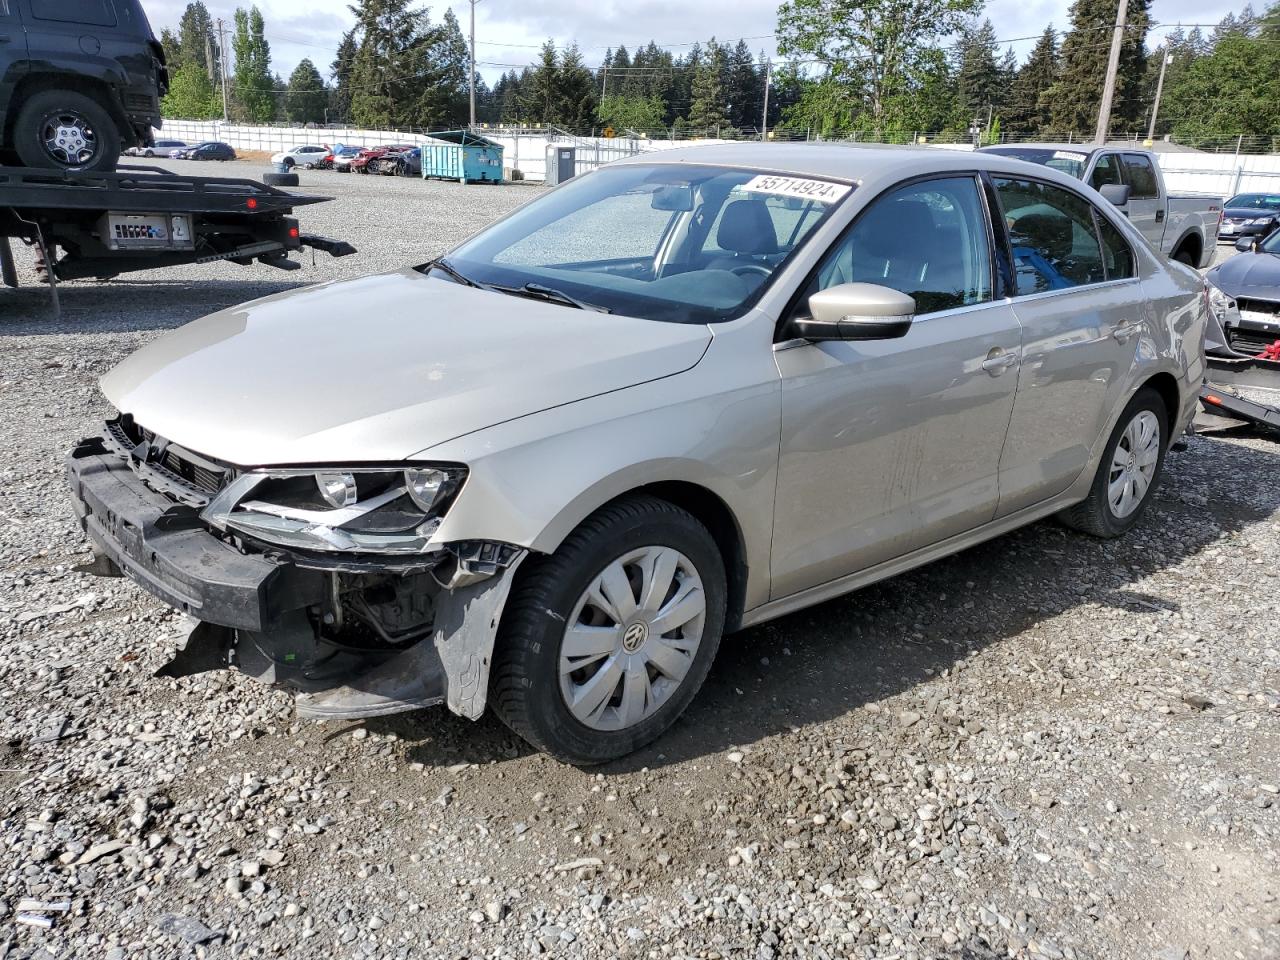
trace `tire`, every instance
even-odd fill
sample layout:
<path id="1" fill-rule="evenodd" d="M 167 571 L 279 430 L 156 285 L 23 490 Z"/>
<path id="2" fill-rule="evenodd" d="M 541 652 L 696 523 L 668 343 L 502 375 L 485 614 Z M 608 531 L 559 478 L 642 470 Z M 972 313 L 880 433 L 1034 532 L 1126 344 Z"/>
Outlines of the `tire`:
<path id="1" fill-rule="evenodd" d="M 155 154 L 151 148 L 147 148 L 143 153 L 143 157 L 148 158 L 154 158 Z"/>
<path id="2" fill-rule="evenodd" d="M 29 97 L 17 115 L 13 131 L 13 144 L 23 164 L 30 167 L 79 171 L 115 171 L 120 155 L 120 132 L 115 122 L 99 103 L 85 95 L 63 90 L 46 90 Z"/>
<path id="3" fill-rule="evenodd" d="M 265 184 L 273 186 L 299 186 L 299 177 L 297 173 L 284 173 L 268 172 L 263 175 L 262 179 Z"/>
<path id="4" fill-rule="evenodd" d="M 1147 509 L 1161 478 L 1169 437 L 1168 415 L 1162 398 L 1153 388 L 1145 387 L 1138 391 L 1125 407 L 1108 442 L 1087 498 L 1059 514 L 1060 520 L 1069 527 L 1105 539 L 1119 537 L 1135 526 Z M 1129 432 L 1134 425 L 1149 425 L 1154 422 L 1158 432 L 1154 439 L 1154 462 L 1149 472 L 1138 470 L 1147 477 L 1147 486 L 1139 492 L 1136 505 L 1121 502 L 1118 510 L 1110 490 L 1113 472 L 1118 476 L 1128 471 L 1130 477 L 1136 479 L 1134 472 L 1151 446 L 1143 443 L 1141 429 L 1136 433 Z M 1127 459 L 1123 454 L 1127 448 L 1134 446 L 1135 437 L 1138 443 Z M 1125 466 L 1116 466 L 1117 459 L 1124 461 Z"/>
<path id="5" fill-rule="evenodd" d="M 578 526 L 552 555 L 527 559 L 506 607 L 497 637 L 489 700 L 504 723 L 535 748 L 574 765 L 591 765 L 622 757 L 655 740 L 679 717 L 702 685 L 716 653 L 724 625 L 727 593 L 723 560 L 708 530 L 689 513 L 663 500 L 637 494 L 606 505 Z M 616 581 L 640 608 L 630 619 L 607 613 L 586 595 L 612 569 L 623 578 Z M 587 654 L 579 660 L 562 648 L 573 626 L 581 627 L 612 651 Z M 666 572 L 656 581 L 663 599 L 645 605 L 641 567 L 662 555 Z M 647 624 L 655 621 L 644 609 L 667 611 L 666 616 L 686 616 L 696 607 L 699 583 L 704 606 L 681 624 L 650 637 Z M 562 655 L 584 665 L 561 676 Z M 624 717 L 624 708 L 638 704 L 634 717 Z M 568 701 L 576 695 L 580 706 L 576 715 Z M 628 697 L 629 690 L 639 691 L 639 702 Z"/>
<path id="6" fill-rule="evenodd" d="M 1173 255 L 1172 259 L 1180 263 L 1193 268 L 1196 268 L 1196 263 L 1190 252 L 1184 248 L 1179 250 Z"/>
<path id="7" fill-rule="evenodd" d="M 291 157 L 286 156 L 282 162 L 285 166 L 291 169 L 295 166 L 295 160 Z"/>

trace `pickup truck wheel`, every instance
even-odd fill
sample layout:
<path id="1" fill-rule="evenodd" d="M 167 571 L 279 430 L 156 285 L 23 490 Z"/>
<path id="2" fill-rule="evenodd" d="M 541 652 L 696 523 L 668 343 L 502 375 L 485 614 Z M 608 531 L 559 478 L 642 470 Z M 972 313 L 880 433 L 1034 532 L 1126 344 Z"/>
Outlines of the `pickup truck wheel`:
<path id="1" fill-rule="evenodd" d="M 1196 265 L 1195 260 L 1187 249 L 1181 249 L 1173 255 L 1172 260 L 1194 268 Z"/>
<path id="2" fill-rule="evenodd" d="M 621 757 L 656 739 L 678 718 L 701 687 L 715 655 L 724 625 L 727 592 L 723 562 L 712 536 L 695 517 L 669 503 L 649 496 L 632 496 L 603 507 L 572 532 L 553 555 L 528 559 L 505 611 L 497 640 L 489 699 L 502 721 L 533 746 L 571 764 L 590 765 Z"/>
<path id="3" fill-rule="evenodd" d="M 120 155 L 120 135 L 117 126 L 102 106 L 86 95 L 60 90 L 46 90 L 35 94 L 26 100 L 15 121 L 14 146 L 23 164 L 30 167 L 84 171 L 110 171 L 115 169 Z"/>
<path id="4" fill-rule="evenodd" d="M 1167 444 L 1168 418 L 1163 399 L 1154 389 L 1145 386 L 1132 398 L 1119 419 L 1105 450 L 1088 497 L 1082 502 L 1062 512 L 1059 517 L 1067 526 L 1098 537 L 1110 539 L 1122 535 L 1136 524 L 1147 508 L 1161 478 Z"/>

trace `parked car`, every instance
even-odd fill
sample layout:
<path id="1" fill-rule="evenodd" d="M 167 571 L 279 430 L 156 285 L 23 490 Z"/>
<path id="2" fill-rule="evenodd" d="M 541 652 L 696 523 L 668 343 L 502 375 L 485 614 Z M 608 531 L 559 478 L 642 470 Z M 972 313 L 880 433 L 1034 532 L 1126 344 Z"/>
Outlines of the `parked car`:
<path id="1" fill-rule="evenodd" d="M 390 152 L 378 160 L 378 172 L 386 175 L 409 176 L 421 176 L 421 150 L 417 147 Z"/>
<path id="2" fill-rule="evenodd" d="M 298 145 L 288 150 L 276 153 L 271 156 L 271 162 L 275 164 L 283 164 L 288 167 L 299 166 L 307 168 L 317 167 L 330 152 L 328 146 L 316 145 Z"/>
<path id="3" fill-rule="evenodd" d="M 0 148 L 14 152 L 23 166 L 72 170 L 114 171 L 123 148 L 148 146 L 152 141 L 152 129 L 161 127 L 159 102 L 169 88 L 163 49 L 154 36 L 139 0 L 113 0 L 97 3 L 0 3 Z"/>
<path id="4" fill-rule="evenodd" d="M 703 682 L 723 635 L 849 592 L 1050 515 L 1098 537 L 1118 537 L 1140 521 L 1160 481 L 1166 451 L 1192 418 L 1204 369 L 1205 286 L 1194 271 L 1154 254 L 1135 227 L 1091 188 L 1064 174 L 993 155 L 804 144 L 740 144 L 683 148 L 619 160 L 546 193 L 441 257 L 411 269 L 287 292 L 211 315 L 153 340 L 102 378 L 102 390 L 119 414 L 67 459 L 73 504 L 102 558 L 200 621 L 164 674 L 172 677 L 225 664 L 296 691 L 301 716 L 338 718 L 378 715 L 440 703 L 473 719 L 488 705 L 530 744 L 576 764 L 610 760 L 654 740 L 683 712 Z"/>
<path id="5" fill-rule="evenodd" d="M 1248 236 L 1237 240 L 1236 246 L 1241 253 L 1222 262 L 1205 275 L 1210 286 L 1210 303 L 1225 334 L 1226 346 L 1239 354 L 1258 355 L 1280 340 L 1280 230 L 1274 230 L 1268 237 Z"/>
<path id="6" fill-rule="evenodd" d="M 171 151 L 169 155 L 172 159 L 206 160 L 228 161 L 236 159 L 235 151 L 229 144 L 215 141 L 206 141 L 196 145 Z"/>
<path id="7" fill-rule="evenodd" d="M 170 139 L 156 139 L 151 145 L 130 147 L 123 152 L 130 156 L 152 158 L 156 156 L 168 156 L 175 149 L 185 148 L 187 144 L 183 141 Z"/>
<path id="8" fill-rule="evenodd" d="M 1266 237 L 1280 225 L 1280 194 L 1249 193 L 1236 195 L 1224 203 L 1224 212 L 1218 235 L 1219 240 L 1235 240 L 1241 237 Z"/>
<path id="9" fill-rule="evenodd" d="M 986 147 L 983 151 L 1047 166 L 1087 183 L 1120 209 L 1155 249 L 1186 265 L 1202 268 L 1211 263 L 1223 209 L 1221 199 L 1207 194 L 1171 194 L 1167 192 L 1156 155 L 1144 150 L 1102 148 L 1078 144 L 1029 143 L 1016 145 Z"/>
<path id="10" fill-rule="evenodd" d="M 351 163 L 349 168 L 351 172 L 366 174 L 376 173 L 380 172 L 380 160 L 388 154 L 398 151 L 410 149 L 412 145 L 400 144 L 396 145 L 383 145 L 361 150 Z"/>
<path id="11" fill-rule="evenodd" d="M 361 154 L 361 147 L 347 146 L 337 150 L 327 158 L 327 165 L 337 172 L 350 173 L 352 162 Z"/>

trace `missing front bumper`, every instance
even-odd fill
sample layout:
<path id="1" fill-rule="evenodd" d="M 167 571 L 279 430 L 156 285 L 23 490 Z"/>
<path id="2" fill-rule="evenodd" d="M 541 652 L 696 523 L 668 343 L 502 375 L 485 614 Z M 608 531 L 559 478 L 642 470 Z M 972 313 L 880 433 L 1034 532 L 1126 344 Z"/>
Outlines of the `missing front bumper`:
<path id="1" fill-rule="evenodd" d="M 89 571 L 108 575 L 118 569 L 154 595 L 193 618 L 176 656 L 158 675 L 173 677 L 231 667 L 260 681 L 295 691 L 299 715 L 330 719 L 376 716 L 444 703 L 454 712 L 475 720 L 485 707 L 489 666 L 501 612 L 525 550 L 506 544 L 479 542 L 446 545 L 410 569 L 390 564 L 382 569 L 365 558 L 354 564 L 335 560 L 332 568 L 280 554 L 248 554 L 205 529 L 193 507 L 179 504 L 143 485 L 126 462 L 92 439 L 78 445 L 66 461 L 74 508 L 99 557 Z M 417 618 L 415 629 L 392 633 L 403 618 Z M 354 631 L 343 632 L 343 615 L 357 612 Z"/>

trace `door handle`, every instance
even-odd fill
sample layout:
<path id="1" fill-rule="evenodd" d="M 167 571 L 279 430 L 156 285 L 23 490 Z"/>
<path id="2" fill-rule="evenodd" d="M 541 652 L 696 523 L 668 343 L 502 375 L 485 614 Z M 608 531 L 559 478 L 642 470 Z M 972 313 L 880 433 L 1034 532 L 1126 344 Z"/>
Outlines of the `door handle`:
<path id="1" fill-rule="evenodd" d="M 1159 223 L 1163 221 L 1165 217 L 1165 209 L 1157 209 L 1155 216 L 1155 222 Z"/>
<path id="2" fill-rule="evenodd" d="M 1140 322 L 1126 322 L 1119 325 L 1112 331 L 1112 335 L 1118 342 L 1123 343 L 1127 342 L 1131 337 L 1140 332 L 1142 325 Z"/>
<path id="3" fill-rule="evenodd" d="M 1018 358 L 1016 354 L 1004 352 L 997 353 L 993 351 L 981 365 L 983 370 L 994 377 L 999 376 L 1018 364 Z"/>

